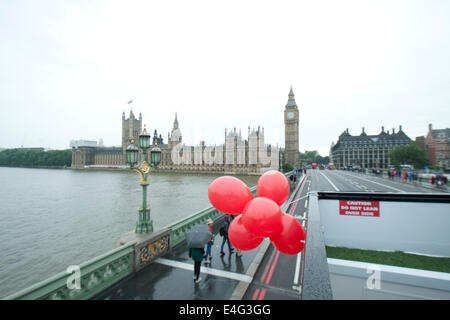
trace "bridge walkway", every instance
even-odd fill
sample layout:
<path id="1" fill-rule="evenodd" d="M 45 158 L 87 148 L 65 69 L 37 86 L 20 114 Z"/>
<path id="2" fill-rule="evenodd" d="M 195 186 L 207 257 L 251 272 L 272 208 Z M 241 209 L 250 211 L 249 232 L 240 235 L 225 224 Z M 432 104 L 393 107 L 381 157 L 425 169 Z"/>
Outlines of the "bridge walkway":
<path id="1" fill-rule="evenodd" d="M 220 251 L 223 238 L 217 234 L 212 249 L 212 259 L 210 267 L 202 263 L 200 276 L 202 280 L 196 285 L 193 280 L 193 261 L 188 256 L 188 249 L 186 244 L 179 245 L 162 258 L 158 258 L 149 266 L 121 281 L 112 287 L 98 295 L 93 299 L 110 300 L 217 300 L 242 299 L 246 300 L 257 299 L 300 299 L 300 292 L 298 288 L 293 288 L 292 279 L 301 268 L 299 264 L 299 257 L 280 254 L 266 238 L 258 248 L 250 251 L 243 251 L 241 256 L 236 255 L 236 250 L 230 255 L 226 243 L 224 247 L 225 255 L 221 256 Z M 296 215 L 303 215 L 307 207 L 303 204 L 304 198 L 288 207 L 288 213 Z M 300 187 L 300 181 L 290 197 L 291 202 L 293 198 L 298 199 L 307 192 L 305 178 Z M 272 283 L 260 281 L 263 273 L 270 276 Z"/>

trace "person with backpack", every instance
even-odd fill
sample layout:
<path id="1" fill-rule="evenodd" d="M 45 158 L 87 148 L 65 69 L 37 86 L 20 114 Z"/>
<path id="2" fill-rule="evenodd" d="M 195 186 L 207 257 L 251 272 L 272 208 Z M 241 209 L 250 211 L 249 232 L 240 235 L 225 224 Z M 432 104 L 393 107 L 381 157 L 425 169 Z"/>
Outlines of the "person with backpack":
<path id="1" fill-rule="evenodd" d="M 220 253 L 222 257 L 225 254 L 223 250 L 226 242 L 228 245 L 230 255 L 231 254 L 233 253 L 234 249 L 231 244 L 228 237 L 228 232 L 229 226 L 231 222 L 231 218 L 230 215 L 226 215 L 225 217 L 224 224 L 219 231 L 221 236 L 223 237 L 223 241 L 221 247 L 221 251 Z"/>

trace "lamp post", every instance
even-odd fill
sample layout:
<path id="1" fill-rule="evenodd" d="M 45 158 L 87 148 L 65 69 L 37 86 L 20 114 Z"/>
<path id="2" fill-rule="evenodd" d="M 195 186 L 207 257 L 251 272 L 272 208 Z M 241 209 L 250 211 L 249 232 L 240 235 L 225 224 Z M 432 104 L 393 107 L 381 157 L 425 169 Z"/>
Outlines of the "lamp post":
<path id="1" fill-rule="evenodd" d="M 151 163 L 148 162 L 147 156 L 147 152 L 150 147 L 150 134 L 147 133 L 146 127 L 144 124 L 144 129 L 139 136 L 139 147 L 134 144 L 134 136 L 131 140 L 131 144 L 126 148 L 126 159 L 131 169 L 140 174 L 140 183 L 142 187 L 142 206 L 138 209 L 139 217 L 136 226 L 135 234 L 145 234 L 153 232 L 153 223 L 150 217 L 150 207 L 147 207 L 147 187 L 149 184 L 149 174 L 157 167 L 161 160 L 161 150 L 157 145 L 157 141 L 155 138 L 155 144 L 151 149 L 150 154 L 150 159 Z M 137 162 L 139 150 L 142 150 L 143 157 L 138 165 Z"/>

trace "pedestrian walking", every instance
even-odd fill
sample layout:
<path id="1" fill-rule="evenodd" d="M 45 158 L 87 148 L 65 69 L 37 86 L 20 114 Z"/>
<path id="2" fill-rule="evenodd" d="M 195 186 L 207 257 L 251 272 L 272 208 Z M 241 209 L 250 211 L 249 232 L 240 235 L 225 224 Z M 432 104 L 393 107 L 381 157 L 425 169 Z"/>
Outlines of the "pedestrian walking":
<path id="1" fill-rule="evenodd" d="M 407 175 L 408 182 L 410 182 L 411 184 L 412 180 L 412 176 L 413 176 L 412 172 L 408 172 Z"/>
<path id="2" fill-rule="evenodd" d="M 226 215 L 224 220 L 224 224 L 221 228 L 220 230 L 220 234 L 223 238 L 222 244 L 221 247 L 221 256 L 223 256 L 225 254 L 223 250 L 224 248 L 225 243 L 227 243 L 229 250 L 230 255 L 233 253 L 234 249 L 231 244 L 228 237 L 228 232 L 229 226 L 231 222 L 231 217 L 230 215 Z"/>
<path id="3" fill-rule="evenodd" d="M 201 263 L 204 257 L 204 249 L 202 248 L 190 248 L 189 251 L 189 257 L 193 259 L 194 263 L 194 276 L 193 278 L 195 283 L 199 283 L 201 281 L 200 272 L 201 267 Z"/>
<path id="4" fill-rule="evenodd" d="M 415 172 L 414 171 L 412 176 L 413 182 L 413 184 L 417 184 L 418 176 L 419 175 Z"/>
<path id="5" fill-rule="evenodd" d="M 407 177 L 406 173 L 404 171 L 401 175 L 402 182 L 405 182 Z"/>
<path id="6" fill-rule="evenodd" d="M 289 185 L 290 183 L 290 187 L 292 190 L 294 183 L 294 176 L 292 173 L 289 177 L 290 182 Z"/>
<path id="7" fill-rule="evenodd" d="M 213 221 L 212 219 L 208 219 L 207 222 L 207 224 L 212 234 L 211 238 L 209 240 L 206 245 L 205 262 L 205 264 L 211 264 L 212 255 L 211 254 L 211 248 L 214 243 L 214 235 L 212 227 L 213 227 Z"/>
<path id="8" fill-rule="evenodd" d="M 201 225 L 197 224 L 192 227 L 186 234 L 186 240 L 189 250 L 189 257 L 194 260 L 194 282 L 199 283 L 201 279 L 199 276 L 201 263 L 204 258 L 205 251 L 204 250 L 205 244 L 209 241 L 213 234 L 210 230 L 209 226 L 203 224 Z"/>

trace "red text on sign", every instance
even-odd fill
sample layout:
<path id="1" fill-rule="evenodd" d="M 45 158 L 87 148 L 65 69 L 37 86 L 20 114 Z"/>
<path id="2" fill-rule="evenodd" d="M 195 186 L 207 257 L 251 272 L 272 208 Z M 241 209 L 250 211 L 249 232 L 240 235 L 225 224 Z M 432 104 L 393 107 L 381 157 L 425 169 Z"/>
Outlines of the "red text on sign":
<path id="1" fill-rule="evenodd" d="M 339 200 L 339 215 L 356 216 L 380 217 L 379 201 L 366 201 L 344 200 Z"/>

